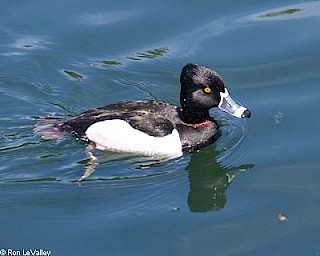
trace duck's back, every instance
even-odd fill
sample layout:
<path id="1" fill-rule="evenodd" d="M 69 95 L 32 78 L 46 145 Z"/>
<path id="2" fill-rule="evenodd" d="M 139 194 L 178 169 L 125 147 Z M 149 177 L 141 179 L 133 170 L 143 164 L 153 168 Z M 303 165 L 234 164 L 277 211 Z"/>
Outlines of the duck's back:
<path id="1" fill-rule="evenodd" d="M 133 128 L 143 132 L 151 136 L 162 137 L 172 133 L 174 127 L 174 123 L 179 123 L 180 120 L 178 107 L 169 103 L 153 100 L 136 100 L 134 101 L 126 101 L 114 104 L 106 105 L 106 106 L 89 110 L 73 117 L 61 124 L 60 128 L 64 130 L 72 133 L 78 137 L 78 138 L 85 139 L 87 129 L 94 124 L 98 122 L 117 119 L 127 121 Z"/>

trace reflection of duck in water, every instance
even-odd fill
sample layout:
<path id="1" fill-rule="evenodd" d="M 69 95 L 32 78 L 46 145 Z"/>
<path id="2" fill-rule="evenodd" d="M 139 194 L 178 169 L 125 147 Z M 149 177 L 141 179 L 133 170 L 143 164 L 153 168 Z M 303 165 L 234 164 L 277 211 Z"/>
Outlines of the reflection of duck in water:
<path id="1" fill-rule="evenodd" d="M 204 212 L 212 210 L 218 210 L 223 208 L 227 201 L 226 194 L 227 189 L 234 177 L 238 172 L 252 168 L 255 165 L 249 164 L 236 167 L 229 169 L 224 169 L 216 162 L 214 148 L 212 147 L 208 147 L 198 152 L 192 154 L 190 162 L 186 169 L 188 170 L 189 175 L 190 189 L 188 197 L 188 204 L 191 211 L 196 212 Z"/>
<path id="2" fill-rule="evenodd" d="M 153 100 L 145 100 L 127 101 L 89 110 L 64 120 L 45 121 L 37 125 L 36 130 L 44 139 L 53 139 L 62 137 L 64 133 L 69 133 L 89 143 L 91 150 L 95 148 L 102 150 L 121 152 L 152 156 L 175 157 L 180 156 L 187 151 L 192 151 L 210 144 L 215 140 L 218 129 L 218 125 L 209 114 L 209 109 L 217 107 L 230 114 L 240 118 L 249 118 L 251 114 L 248 109 L 237 104 L 230 96 L 221 78 L 218 73 L 204 66 L 196 64 L 187 64 L 182 70 L 180 78 L 181 84 L 180 101 L 181 107 L 176 106 L 165 102 Z M 87 154 L 94 159 L 91 151 Z"/>

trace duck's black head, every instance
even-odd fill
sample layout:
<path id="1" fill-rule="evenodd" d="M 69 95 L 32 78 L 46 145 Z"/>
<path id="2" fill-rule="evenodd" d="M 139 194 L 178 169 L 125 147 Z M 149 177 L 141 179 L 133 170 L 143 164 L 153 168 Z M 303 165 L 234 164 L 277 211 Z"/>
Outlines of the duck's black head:
<path id="1" fill-rule="evenodd" d="M 230 97 L 228 92 L 220 75 L 215 71 L 202 65 L 189 63 L 183 67 L 180 78 L 181 86 L 180 101 L 183 112 L 184 118 L 187 123 L 199 123 L 209 118 L 209 109 L 213 107 L 218 107 L 224 111 L 237 117 L 250 117 L 251 115 L 250 111 L 246 108 L 239 105 Z"/>

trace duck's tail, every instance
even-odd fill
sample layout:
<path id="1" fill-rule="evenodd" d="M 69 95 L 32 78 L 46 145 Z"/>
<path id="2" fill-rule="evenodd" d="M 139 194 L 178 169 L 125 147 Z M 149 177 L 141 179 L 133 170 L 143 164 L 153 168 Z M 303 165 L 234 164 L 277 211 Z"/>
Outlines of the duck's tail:
<path id="1" fill-rule="evenodd" d="M 66 119 L 66 117 L 58 116 L 44 116 L 46 117 L 41 117 L 37 120 L 39 120 L 35 125 L 34 129 L 34 133 L 42 138 L 42 139 L 47 140 L 60 139 L 64 137 L 66 133 L 62 128 L 61 129 L 63 123 Z"/>

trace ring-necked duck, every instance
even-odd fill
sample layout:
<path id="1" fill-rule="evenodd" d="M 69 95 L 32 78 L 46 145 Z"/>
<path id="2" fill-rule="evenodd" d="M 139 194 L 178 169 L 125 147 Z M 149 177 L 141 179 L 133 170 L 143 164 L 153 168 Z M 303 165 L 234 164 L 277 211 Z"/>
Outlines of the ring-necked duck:
<path id="1" fill-rule="evenodd" d="M 89 143 L 99 150 L 106 150 L 153 156 L 174 157 L 180 156 L 186 151 L 192 151 L 214 142 L 218 127 L 217 123 L 209 114 L 209 109 L 216 107 L 238 118 L 248 118 L 252 115 L 248 109 L 237 104 L 229 95 L 228 91 L 225 87 L 222 79 L 218 73 L 211 69 L 199 64 L 187 64 L 182 70 L 180 78 L 181 86 L 180 99 L 181 107 L 157 100 L 132 100 L 104 106 L 86 111 L 54 125 L 54 130 L 38 128 L 38 132 L 48 139 L 59 137 L 58 133 L 68 132 Z"/>

